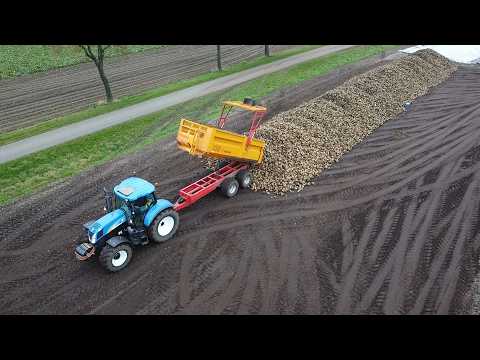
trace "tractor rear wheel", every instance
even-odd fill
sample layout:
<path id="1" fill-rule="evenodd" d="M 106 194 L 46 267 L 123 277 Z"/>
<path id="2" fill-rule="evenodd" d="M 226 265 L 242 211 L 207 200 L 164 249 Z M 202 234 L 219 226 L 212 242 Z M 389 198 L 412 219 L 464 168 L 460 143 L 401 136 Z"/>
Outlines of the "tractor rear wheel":
<path id="1" fill-rule="evenodd" d="M 173 237 L 176 232 L 178 228 L 179 222 L 179 215 L 175 210 L 171 209 L 166 209 L 158 214 L 148 229 L 148 237 L 153 241 L 159 243 L 166 241 Z"/>
<path id="2" fill-rule="evenodd" d="M 221 191 L 223 195 L 229 198 L 233 197 L 237 194 L 239 187 L 239 183 L 234 177 L 225 179 L 221 185 Z"/>
<path id="3" fill-rule="evenodd" d="M 249 187 L 251 183 L 251 175 L 249 171 L 247 170 L 242 170 L 237 173 L 236 178 L 238 182 L 240 187 L 244 189 Z"/>
<path id="4" fill-rule="evenodd" d="M 116 272 L 121 270 L 126 267 L 129 263 L 132 257 L 133 253 L 132 248 L 127 244 L 122 244 L 118 246 L 114 247 L 107 244 L 103 248 L 100 253 L 99 260 L 102 266 L 106 269 L 111 272 Z"/>

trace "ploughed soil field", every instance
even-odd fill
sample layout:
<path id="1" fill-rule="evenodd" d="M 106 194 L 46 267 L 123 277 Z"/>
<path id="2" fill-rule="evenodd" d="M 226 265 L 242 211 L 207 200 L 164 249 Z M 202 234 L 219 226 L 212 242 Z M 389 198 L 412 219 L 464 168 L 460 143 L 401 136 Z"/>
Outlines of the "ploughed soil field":
<path id="1" fill-rule="evenodd" d="M 105 91 L 94 63 L 84 63 L 78 65 L 1 81 L 0 92 L 0 132 L 9 131 L 84 109 L 105 97 Z M 216 69 L 216 45 L 176 45 L 149 51 L 106 59 L 105 68 L 115 98 L 137 94 L 164 84 L 190 78 Z M 223 67 L 263 55 L 264 45 L 225 45 L 221 47 L 222 55 L 222 63 Z M 296 46 L 288 45 L 271 45 L 272 53 Z"/>
<path id="2" fill-rule="evenodd" d="M 124 178 L 134 174 L 156 183 L 159 196 L 174 200 L 177 189 L 205 173 L 200 160 L 177 150 L 172 137 L 140 153 L 111 162 L 8 207 L 0 208 L 0 314 L 250 314 L 439 314 L 468 312 L 471 302 L 469 289 L 478 270 L 480 185 L 480 68 L 461 66 L 450 78 L 413 103 L 412 108 L 383 125 L 300 192 L 274 197 L 261 192 L 242 190 L 231 200 L 214 193 L 180 213 L 180 227 L 176 236 L 164 244 L 135 248 L 131 265 L 117 274 L 108 273 L 95 261 L 80 263 L 73 256 L 74 245 L 84 239 L 83 223 L 102 214 L 104 185 L 109 188 Z M 266 99 L 270 116 L 323 93 L 351 76 L 379 64 L 367 61 L 339 72 L 312 80 Z M 239 128 L 248 126 L 247 117 L 237 116 Z"/>

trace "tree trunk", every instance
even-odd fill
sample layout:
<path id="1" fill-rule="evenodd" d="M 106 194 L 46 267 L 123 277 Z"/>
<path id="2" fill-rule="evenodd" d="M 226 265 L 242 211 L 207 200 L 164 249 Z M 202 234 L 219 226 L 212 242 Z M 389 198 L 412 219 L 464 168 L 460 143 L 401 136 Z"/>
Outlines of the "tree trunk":
<path id="1" fill-rule="evenodd" d="M 222 71 L 221 58 L 220 45 L 217 45 L 217 65 L 218 71 Z"/>
<path id="2" fill-rule="evenodd" d="M 103 84 L 105 89 L 106 95 L 106 99 L 107 103 L 112 103 L 113 99 L 112 93 L 108 79 L 104 71 L 104 58 L 105 50 L 111 46 L 109 45 L 101 46 L 103 45 L 97 45 L 97 52 L 96 57 L 92 50 L 90 45 L 78 45 L 83 49 L 86 56 L 93 61 L 96 66 Z"/>
<path id="3" fill-rule="evenodd" d="M 103 61 L 98 61 L 100 62 L 96 63 L 99 74 L 104 86 L 106 94 L 106 97 L 107 103 L 111 103 L 113 100 L 113 98 L 109 82 L 104 72 L 103 65 Z"/>
<path id="4" fill-rule="evenodd" d="M 265 45 L 265 56 L 269 57 L 270 56 L 270 52 L 269 45 Z"/>

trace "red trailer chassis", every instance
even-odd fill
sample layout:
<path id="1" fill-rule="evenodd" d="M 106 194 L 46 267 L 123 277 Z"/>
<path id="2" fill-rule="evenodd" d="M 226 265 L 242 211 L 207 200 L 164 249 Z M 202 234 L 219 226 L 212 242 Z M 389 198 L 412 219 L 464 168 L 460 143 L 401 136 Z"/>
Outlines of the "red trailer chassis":
<path id="1" fill-rule="evenodd" d="M 231 177 L 235 177 L 237 173 L 250 167 L 248 163 L 236 161 L 233 161 L 228 164 L 204 177 L 186 186 L 179 191 L 179 197 L 172 208 L 176 211 L 179 211 L 189 206 L 210 193 L 220 186 L 224 180 Z"/>

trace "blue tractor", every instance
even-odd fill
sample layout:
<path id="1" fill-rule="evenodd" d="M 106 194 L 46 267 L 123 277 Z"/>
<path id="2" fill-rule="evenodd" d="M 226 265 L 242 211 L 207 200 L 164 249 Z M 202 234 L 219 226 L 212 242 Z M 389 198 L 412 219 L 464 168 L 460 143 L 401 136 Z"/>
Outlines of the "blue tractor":
<path id="1" fill-rule="evenodd" d="M 107 214 L 96 220 L 90 221 L 84 224 L 89 241 L 78 245 L 75 250 L 76 258 L 83 261 L 97 254 L 100 262 L 108 271 L 116 272 L 126 267 L 131 260 L 134 246 L 139 245 L 144 245 L 150 242 L 160 243 L 172 238 L 178 229 L 179 221 L 179 215 L 170 201 L 156 198 L 154 185 L 138 177 L 129 177 L 113 188 L 113 193 L 109 193 L 104 188 L 106 205 L 104 209 Z"/>

